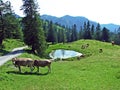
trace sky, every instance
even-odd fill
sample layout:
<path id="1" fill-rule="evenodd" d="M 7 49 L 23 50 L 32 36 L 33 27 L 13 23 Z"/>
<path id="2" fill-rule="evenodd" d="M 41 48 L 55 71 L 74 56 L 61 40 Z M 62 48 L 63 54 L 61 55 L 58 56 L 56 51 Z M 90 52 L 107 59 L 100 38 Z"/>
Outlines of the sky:
<path id="1" fill-rule="evenodd" d="M 120 1 L 118 0 L 37 0 L 38 3 L 40 8 L 40 15 L 46 14 L 49 15 L 60 17 L 65 15 L 76 16 L 83 16 L 89 19 L 90 20 L 98 22 L 101 24 L 105 24 L 112 23 L 120 25 L 120 7 L 119 3 Z M 20 11 L 20 8 L 23 3 L 22 4 L 22 0 L 9 0 L 11 3 L 13 7 L 13 9 L 17 15 L 23 16 L 23 11 Z"/>

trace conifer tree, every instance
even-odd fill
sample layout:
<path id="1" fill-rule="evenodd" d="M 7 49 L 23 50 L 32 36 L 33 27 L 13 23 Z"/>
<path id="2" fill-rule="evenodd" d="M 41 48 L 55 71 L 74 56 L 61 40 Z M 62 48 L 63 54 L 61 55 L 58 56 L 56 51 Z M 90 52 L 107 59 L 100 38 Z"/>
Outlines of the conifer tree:
<path id="1" fill-rule="evenodd" d="M 79 32 L 79 39 L 83 39 L 83 29 L 81 25 Z"/>
<path id="2" fill-rule="evenodd" d="M 99 23 L 98 23 L 96 27 L 95 39 L 97 40 L 101 40 L 101 27 Z"/>
<path id="3" fill-rule="evenodd" d="M 4 2 L 1 0 L 0 1 L 0 45 L 2 45 L 2 43 L 5 38 L 5 16 L 7 13 L 11 13 L 12 12 L 11 9 L 11 5 L 9 1 Z"/>
<path id="4" fill-rule="evenodd" d="M 22 29 L 20 23 L 19 19 L 16 18 L 14 13 L 8 13 L 10 14 L 6 14 L 5 17 L 4 22 L 5 20 L 4 24 L 5 28 L 4 27 L 5 31 L 5 38 L 9 38 L 18 39 L 22 39 L 23 37 Z"/>
<path id="5" fill-rule="evenodd" d="M 88 35 L 86 35 L 87 37 L 85 38 L 90 39 L 92 38 L 90 30 L 90 22 L 88 20 L 87 25 L 87 30 L 86 34 Z"/>
<path id="6" fill-rule="evenodd" d="M 84 22 L 83 31 L 83 38 L 86 39 L 87 39 L 87 26 L 86 22 Z"/>
<path id="7" fill-rule="evenodd" d="M 32 47 L 32 51 L 35 53 L 36 53 L 40 56 L 41 56 L 45 55 L 46 45 L 45 36 L 42 26 L 42 24 L 39 13 L 38 12 L 38 5 L 36 0 L 23 0 L 23 3 L 22 10 L 24 10 L 25 17 L 24 17 L 22 21 L 23 25 L 24 39 L 24 41 L 27 45 Z"/>
<path id="8" fill-rule="evenodd" d="M 102 40 L 103 41 L 108 42 L 109 40 L 109 30 L 108 29 L 104 27 L 102 31 L 102 38 L 101 36 Z"/>
<path id="9" fill-rule="evenodd" d="M 53 25 L 53 22 L 51 21 L 50 20 L 49 27 L 47 40 L 48 42 L 52 42 L 52 44 L 56 43 L 57 42 L 57 38 L 55 29 Z"/>
<path id="10" fill-rule="evenodd" d="M 95 39 L 95 32 L 94 25 L 92 23 L 91 29 L 91 33 L 92 39 Z"/>
<path id="11" fill-rule="evenodd" d="M 78 36 L 76 26 L 76 25 L 75 23 L 72 27 L 72 29 L 71 40 L 74 41 L 78 40 Z"/>

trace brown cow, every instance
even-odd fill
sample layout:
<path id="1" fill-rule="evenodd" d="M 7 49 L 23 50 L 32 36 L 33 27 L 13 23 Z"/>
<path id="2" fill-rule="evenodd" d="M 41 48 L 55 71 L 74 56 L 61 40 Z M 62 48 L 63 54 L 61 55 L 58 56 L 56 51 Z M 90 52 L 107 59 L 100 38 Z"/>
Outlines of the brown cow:
<path id="1" fill-rule="evenodd" d="M 38 67 L 37 68 L 37 72 L 39 72 L 39 67 L 43 67 L 48 66 L 48 72 L 51 72 L 51 60 L 34 60 L 34 66 Z"/>
<path id="2" fill-rule="evenodd" d="M 30 67 L 31 71 L 31 73 L 34 69 L 34 61 L 30 58 L 13 58 L 12 61 L 15 66 L 19 68 L 19 72 L 21 72 L 21 67 L 19 66 L 26 66 Z"/>
<path id="3" fill-rule="evenodd" d="M 115 44 L 115 42 L 113 41 L 111 41 L 112 46 L 116 45 Z"/>
<path id="4" fill-rule="evenodd" d="M 99 53 L 102 53 L 103 51 L 103 49 L 99 49 Z"/>

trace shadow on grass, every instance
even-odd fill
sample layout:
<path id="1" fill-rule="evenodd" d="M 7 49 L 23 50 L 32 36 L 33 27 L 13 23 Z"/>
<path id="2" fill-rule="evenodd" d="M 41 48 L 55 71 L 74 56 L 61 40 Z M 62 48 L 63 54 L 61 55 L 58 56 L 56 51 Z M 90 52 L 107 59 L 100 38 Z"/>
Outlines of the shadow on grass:
<path id="1" fill-rule="evenodd" d="M 32 72 L 26 72 L 22 73 L 21 71 L 21 73 L 16 71 L 9 71 L 5 73 L 9 74 L 13 74 L 24 75 L 40 75 L 41 76 L 48 75 L 49 72 L 45 73 L 40 73 L 34 72 L 30 73 Z"/>

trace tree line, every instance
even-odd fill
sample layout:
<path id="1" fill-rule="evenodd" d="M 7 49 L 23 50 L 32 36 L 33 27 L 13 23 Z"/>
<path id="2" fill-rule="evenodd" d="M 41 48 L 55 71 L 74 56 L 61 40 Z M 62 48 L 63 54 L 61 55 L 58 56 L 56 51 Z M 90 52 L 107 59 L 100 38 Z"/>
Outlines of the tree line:
<path id="1" fill-rule="evenodd" d="M 102 28 L 100 24 L 98 23 L 96 26 L 92 24 L 90 24 L 90 21 L 87 21 L 83 23 L 83 27 L 82 25 L 78 31 L 77 28 L 76 24 L 75 24 L 70 27 L 66 27 L 68 26 L 61 25 L 57 23 L 52 23 L 54 22 L 46 20 L 44 21 L 43 22 L 43 26 L 45 33 L 47 43 L 48 42 L 52 42 L 53 44 L 56 43 L 66 43 L 71 42 L 82 39 L 90 39 L 97 40 L 101 41 L 108 42 L 114 41 L 116 44 L 120 45 L 120 28 L 119 28 L 113 32 L 109 32 L 111 31 L 109 30 L 105 27 Z"/>
<path id="2" fill-rule="evenodd" d="M 23 2 L 23 4 L 21 8 L 19 9 L 23 10 L 23 12 L 25 16 L 22 18 L 17 18 L 16 15 L 12 9 L 12 7 L 10 1 L 3 2 L 5 1 L 1 0 L 0 3 L 0 46 L 2 46 L 3 41 L 7 38 L 20 39 L 24 41 L 27 46 L 31 47 L 32 52 L 40 56 L 44 56 L 45 55 L 45 51 L 47 47 L 47 42 L 51 42 L 52 44 L 61 43 L 66 43 L 71 42 L 82 39 L 91 39 L 98 40 L 102 41 L 109 42 L 112 40 L 115 41 L 116 44 L 120 44 L 120 28 L 114 32 L 110 32 L 107 28 L 101 28 L 100 24 L 98 22 L 97 26 L 91 25 L 89 21 L 84 22 L 83 27 L 82 25 L 78 31 L 77 28 L 76 24 L 75 24 L 70 27 L 65 26 L 57 23 L 53 23 L 52 21 L 45 20 L 45 21 L 40 19 L 40 14 L 38 13 L 39 9 L 39 6 L 36 0 L 22 0 Z"/>

